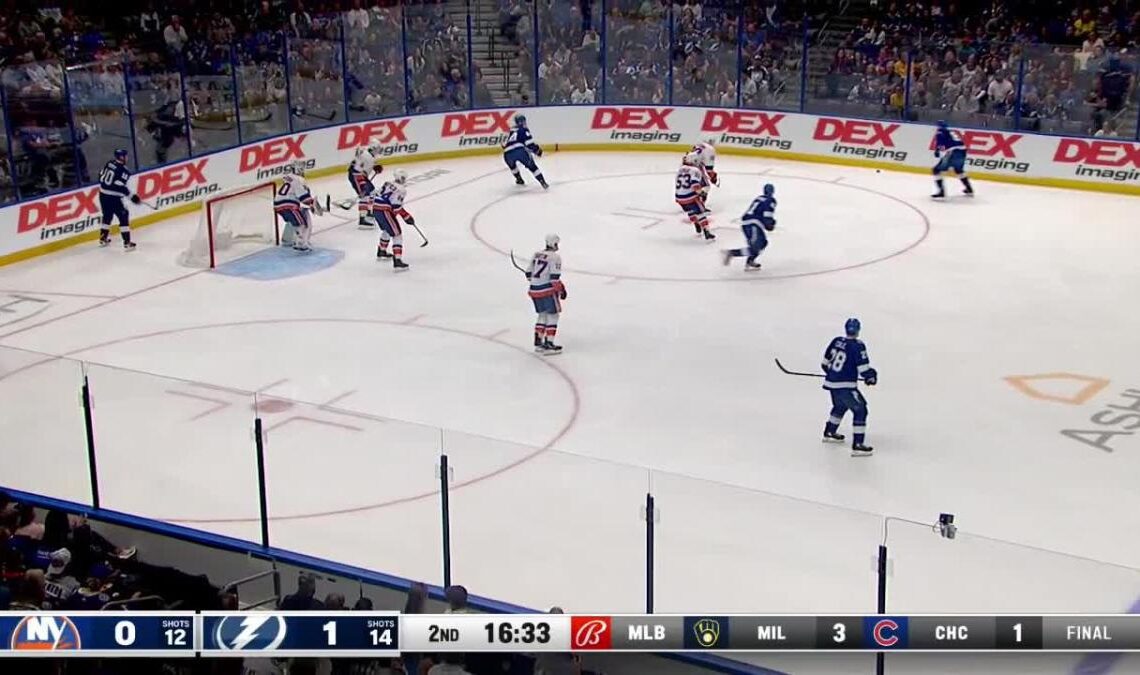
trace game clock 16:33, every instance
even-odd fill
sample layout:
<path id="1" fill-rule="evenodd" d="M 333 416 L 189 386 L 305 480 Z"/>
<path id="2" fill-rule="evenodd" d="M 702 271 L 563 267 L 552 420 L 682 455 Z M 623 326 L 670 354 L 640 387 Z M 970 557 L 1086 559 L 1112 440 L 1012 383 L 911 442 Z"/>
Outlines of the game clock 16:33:
<path id="1" fill-rule="evenodd" d="M 550 642 L 551 636 L 551 629 L 549 624 L 544 622 L 523 622 L 517 625 L 507 622 L 488 622 L 484 626 L 489 644 L 513 644 L 517 643 L 528 644 L 546 644 Z"/>

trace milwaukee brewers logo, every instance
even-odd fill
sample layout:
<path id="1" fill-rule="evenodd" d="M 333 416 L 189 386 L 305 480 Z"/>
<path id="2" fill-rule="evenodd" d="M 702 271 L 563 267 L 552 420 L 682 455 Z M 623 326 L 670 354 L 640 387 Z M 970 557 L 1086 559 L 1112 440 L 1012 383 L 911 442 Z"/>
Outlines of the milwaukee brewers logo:
<path id="1" fill-rule="evenodd" d="M 717 620 L 711 619 L 700 619 L 694 623 L 693 628 L 697 642 L 701 646 L 706 648 L 715 646 L 718 643 L 720 635 L 720 624 Z"/>

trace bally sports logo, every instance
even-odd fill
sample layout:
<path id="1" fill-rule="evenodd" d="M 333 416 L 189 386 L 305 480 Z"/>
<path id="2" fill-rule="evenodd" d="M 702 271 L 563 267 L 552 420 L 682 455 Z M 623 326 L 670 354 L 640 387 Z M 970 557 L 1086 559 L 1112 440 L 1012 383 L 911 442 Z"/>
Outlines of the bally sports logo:
<path id="1" fill-rule="evenodd" d="M 512 110 L 466 113 L 454 113 L 443 116 L 440 138 L 459 137 L 458 142 L 459 146 L 500 146 L 506 141 L 510 131 L 512 118 L 518 111 Z"/>
<path id="2" fill-rule="evenodd" d="M 740 111 L 710 110 L 705 113 L 701 128 L 702 132 L 719 133 L 718 142 L 726 144 L 759 148 L 776 147 L 782 150 L 790 150 L 793 144 L 791 140 L 782 138 L 779 125 L 787 116 L 786 114 L 755 111 Z"/>
<path id="3" fill-rule="evenodd" d="M 817 121 L 813 136 L 814 140 L 834 143 L 831 148 L 832 154 L 853 156 L 871 159 L 888 159 L 895 162 L 905 162 L 908 155 L 907 151 L 895 149 L 894 135 L 902 125 L 866 121 L 848 120 L 832 118 L 822 118 Z"/>
<path id="4" fill-rule="evenodd" d="M 610 140 L 622 140 L 646 143 L 659 142 L 679 143 L 681 139 L 681 133 L 671 131 L 668 118 L 674 112 L 674 108 L 622 107 L 600 107 L 595 110 L 591 124 L 592 130 L 610 131 Z"/>
<path id="5" fill-rule="evenodd" d="M 1006 134 L 998 132 L 967 130 L 955 130 L 954 132 L 963 142 L 967 150 L 967 163 L 971 168 L 994 171 L 1012 171 L 1018 173 L 1026 173 L 1030 167 L 1029 162 L 1017 161 L 1015 146 L 1023 138 L 1023 134 Z M 935 148 L 936 138 L 933 133 L 929 147 L 932 152 Z"/>
<path id="6" fill-rule="evenodd" d="M 571 616 L 571 651 L 590 650 L 609 650 L 612 646 L 612 630 L 611 617 L 591 616 Z"/>
<path id="7" fill-rule="evenodd" d="M 297 160 L 304 161 L 306 169 L 314 169 L 316 164 L 315 160 L 307 159 L 302 144 L 308 134 L 301 134 L 292 138 L 284 138 L 273 140 L 243 148 L 240 155 L 239 172 L 246 173 L 255 171 L 258 180 L 280 176 L 289 171 L 293 162 Z"/>
<path id="8" fill-rule="evenodd" d="M 405 118 L 400 120 L 379 120 L 363 124 L 356 124 L 346 125 L 340 128 L 337 145 L 338 150 L 354 150 L 358 148 L 367 146 L 374 142 L 381 143 L 381 155 L 387 157 L 399 154 L 415 154 L 418 150 L 418 142 L 409 142 L 407 130 L 410 120 Z"/>
<path id="9" fill-rule="evenodd" d="M 1117 182 L 1140 181 L 1140 144 L 1129 142 L 1064 138 L 1060 140 L 1053 158 L 1054 162 L 1064 164 L 1076 164 L 1075 175 L 1108 179 Z"/>
<path id="10" fill-rule="evenodd" d="M 39 229 L 41 241 L 69 234 L 81 232 L 90 227 L 98 227 L 101 217 L 96 188 L 88 188 L 21 205 L 17 223 L 17 233 Z M 205 170 L 209 159 L 199 159 L 139 174 L 134 190 L 142 199 L 151 201 L 159 209 L 187 202 L 192 202 L 219 190 L 220 186 L 207 180 Z"/>

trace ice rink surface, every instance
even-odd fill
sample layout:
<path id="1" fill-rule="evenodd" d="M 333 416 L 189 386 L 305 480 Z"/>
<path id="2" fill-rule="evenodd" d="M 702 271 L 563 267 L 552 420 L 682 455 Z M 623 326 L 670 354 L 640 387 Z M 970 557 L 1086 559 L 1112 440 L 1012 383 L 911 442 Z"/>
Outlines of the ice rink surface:
<path id="1" fill-rule="evenodd" d="M 978 197 L 932 202 L 926 176 L 723 156 L 710 202 L 717 242 L 700 242 L 671 199 L 676 154 L 558 153 L 542 159 L 552 190 L 516 187 L 497 156 L 410 166 L 409 209 L 432 243 L 406 232 L 406 275 L 374 260 L 376 232 L 357 230 L 352 211 L 318 217 L 314 246 L 338 253 L 331 267 L 269 281 L 181 267 L 177 260 L 198 227 L 195 214 L 136 231 L 137 252 L 86 245 L 0 270 L 0 347 L 0 422 L 5 441 L 4 483 L 58 497 L 88 501 L 85 443 L 75 393 L 84 361 L 95 402 L 95 431 L 103 506 L 256 540 L 258 503 L 249 428 L 255 409 L 265 422 L 271 537 L 282 547 L 439 584 L 441 571 L 436 466 L 441 448 L 451 459 L 453 576 L 478 594 L 536 607 L 636 613 L 644 608 L 644 500 L 650 490 L 657 500 L 657 612 L 874 613 L 874 558 L 886 515 L 927 523 L 951 511 L 963 532 L 951 542 L 916 524 L 893 520 L 886 531 L 893 564 L 890 612 L 1124 612 L 1140 597 L 1140 366 L 1136 337 L 1140 332 L 1140 202 L 1124 197 L 978 182 Z M 872 458 L 851 458 L 845 448 L 819 442 L 830 403 L 818 380 L 781 374 L 772 363 L 815 372 L 823 349 L 849 316 L 857 316 L 880 384 L 867 390 Z M 567 299 L 558 337 L 566 352 L 545 359 L 531 352 L 533 313 L 524 282 L 506 254 L 528 259 L 550 231 L 561 235 Z M 778 224 L 757 274 L 721 265 L 719 249 L 743 245 L 737 218 L 766 181 L 776 186 Z M 1065 670 L 1077 656 L 1004 662 L 1002 672 Z M 314 192 L 347 198 L 349 185 L 341 175 L 312 181 Z M 796 670 L 788 658 L 759 661 Z"/>

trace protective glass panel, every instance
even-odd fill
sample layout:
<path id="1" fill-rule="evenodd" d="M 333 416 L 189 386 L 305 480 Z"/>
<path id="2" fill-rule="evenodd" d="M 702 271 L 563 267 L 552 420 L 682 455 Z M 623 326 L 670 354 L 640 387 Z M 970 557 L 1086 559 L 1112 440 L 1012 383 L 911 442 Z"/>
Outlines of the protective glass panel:
<path id="1" fill-rule="evenodd" d="M 300 130 L 345 122 L 343 62 L 342 44 L 338 41 L 306 39 L 291 39 L 287 41 L 288 47 L 290 111 L 293 117 L 293 129 Z"/>
<path id="2" fill-rule="evenodd" d="M 737 41 L 740 23 L 739 9 L 734 2 L 725 7 L 719 7 L 712 3 L 702 4 L 686 4 L 673 7 L 673 43 L 672 50 L 673 94 L 672 103 L 680 105 L 702 105 L 735 107 L 737 102 L 737 88 L 738 58 Z"/>
<path id="3" fill-rule="evenodd" d="M 66 72 L 76 138 L 82 140 L 79 146 L 81 160 L 88 168 L 89 180 L 94 179 L 102 164 L 109 160 L 117 149 L 128 150 L 128 166 L 134 167 L 133 150 L 130 119 L 127 114 L 126 82 L 121 62 L 115 59 L 99 62 L 69 67 Z"/>
<path id="4" fill-rule="evenodd" d="M 907 54 L 891 46 L 861 41 L 852 46 L 846 45 L 839 48 L 809 46 L 809 63 L 822 67 L 823 74 L 809 66 L 808 91 L 805 97 L 805 112 L 820 114 L 842 115 L 875 119 L 900 119 L 905 101 L 905 78 L 907 71 Z"/>
<path id="5" fill-rule="evenodd" d="M 200 44 L 196 49 L 195 58 L 187 59 L 185 80 L 187 101 L 190 109 L 190 119 L 192 146 L 195 155 L 239 145 L 235 89 L 236 83 L 231 45 L 227 43 Z"/>
<path id="6" fill-rule="evenodd" d="M 285 73 L 284 37 L 275 33 L 248 34 L 236 45 L 239 115 L 242 143 L 290 132 L 290 118 L 287 100 L 287 85 Z"/>
<path id="7" fill-rule="evenodd" d="M 438 483 L 433 470 L 438 461 L 439 431 L 433 428 L 373 416 L 344 407 L 303 403 L 259 394 L 256 409 L 263 423 L 266 454 L 266 479 L 271 543 L 281 547 L 409 578 L 440 583 L 441 558 Z"/>
<path id="8" fill-rule="evenodd" d="M 70 109 L 64 93 L 63 69 L 61 63 L 56 61 L 36 61 L 23 58 L 20 62 L 4 69 L 0 78 L 3 82 L 8 110 L 8 123 L 13 145 L 11 158 L 20 195 L 27 198 L 76 187 L 85 167 L 78 166 L 76 147 L 70 128 Z"/>
<path id="9" fill-rule="evenodd" d="M 606 78 L 605 103 L 637 103 L 660 104 L 668 103 L 669 67 L 670 50 L 668 12 L 666 4 L 643 3 L 638 0 L 613 0 L 607 4 L 605 54 Z"/>
<path id="10" fill-rule="evenodd" d="M 182 74 L 177 66 L 165 53 L 151 52 L 141 54 L 135 59 L 127 63 L 128 73 L 128 89 L 138 155 L 136 159 L 140 169 L 156 166 L 186 158 L 189 152 L 189 144 L 187 138 L 187 125 Z"/>
<path id="11" fill-rule="evenodd" d="M 645 523 L 638 515 L 646 500 L 648 470 L 527 446 L 448 431 L 443 443 L 453 469 L 450 493 L 453 577 L 478 593 L 530 607 L 546 609 L 552 605 L 584 611 L 637 613 L 645 609 Z"/>
<path id="12" fill-rule="evenodd" d="M 540 104 L 592 104 L 601 102 L 600 86 L 603 74 L 601 64 L 601 31 L 603 23 L 602 3 L 538 2 L 539 45 L 538 52 L 538 100 Z"/>
<path id="13" fill-rule="evenodd" d="M 760 7 L 745 2 L 743 29 L 741 34 L 740 95 L 742 107 L 799 111 L 801 101 L 804 31 L 801 22 L 794 20 L 784 20 L 777 5 Z"/>
<path id="14" fill-rule="evenodd" d="M 535 50 L 535 5 L 540 3 L 498 0 L 494 3 L 496 14 L 472 13 L 471 18 L 473 36 L 472 51 L 473 62 L 475 107 L 529 106 L 534 104 Z"/>
<path id="15" fill-rule="evenodd" d="M 405 43 L 411 90 L 408 94 L 409 113 L 423 113 L 470 108 L 468 53 L 466 13 L 449 13 L 447 5 L 423 0 L 404 3 Z"/>
<path id="16" fill-rule="evenodd" d="M 81 390 L 83 382 L 82 363 L 10 348 L 0 348 L 0 409 L 6 412 L 0 416 L 0 438 L 4 439 L 0 459 L 2 483 L 6 487 L 85 504 L 91 504 L 91 498 L 84 416 L 81 400 Z M 47 302 L 30 297 L 18 298 L 9 295 L 4 301 L 9 308 L 14 303 L 34 305 Z"/>
<path id="17" fill-rule="evenodd" d="M 1135 601 L 1140 594 L 1140 570 L 982 537 L 959 531 L 952 540 L 941 536 L 937 527 L 891 519 L 888 526 L 887 543 L 892 572 L 888 582 L 888 610 L 893 613 L 1026 613 L 1124 613 L 1136 611 Z"/>
<path id="18" fill-rule="evenodd" d="M 875 609 L 875 570 L 873 562 L 881 536 L 882 520 L 879 516 L 676 475 L 653 471 L 653 492 L 661 518 L 657 528 L 657 587 L 655 611 L 685 613 L 697 611 L 755 613 L 873 613 Z"/>
<path id="19" fill-rule="evenodd" d="M 895 73 L 906 73 L 909 86 L 906 120 L 928 122 L 946 120 L 956 125 L 1002 129 L 1012 129 L 1015 123 L 1018 94 L 1018 75 L 1022 59 L 1021 47 L 996 44 L 987 52 L 973 53 L 956 42 L 934 42 L 921 45 L 910 54 L 909 69 L 902 56 L 894 60 L 891 66 Z M 898 108 L 892 92 L 886 104 L 890 116 L 896 116 Z"/>
<path id="20" fill-rule="evenodd" d="M 258 489 L 251 394 L 202 384 L 90 364 L 88 377 L 94 402 L 94 436 L 99 467 L 102 504 L 105 508 L 259 542 L 260 538 Z"/>
<path id="21" fill-rule="evenodd" d="M 355 0 L 353 9 L 344 13 L 342 19 L 344 28 L 347 69 L 346 93 L 349 98 L 349 117 L 352 121 L 399 115 L 405 112 L 405 86 L 402 44 L 402 10 L 399 6 L 387 7 L 377 5 L 367 9 L 360 0 Z"/>
<path id="22" fill-rule="evenodd" d="M 1025 76 L 1021 94 L 1022 104 L 1018 124 L 1024 130 L 1071 135 L 1131 139 L 1135 137 L 1137 118 L 1137 105 L 1135 79 L 1139 62 L 1135 55 L 1108 50 L 1100 45 L 1077 48 L 1066 46 L 1036 45 L 1026 48 Z"/>

